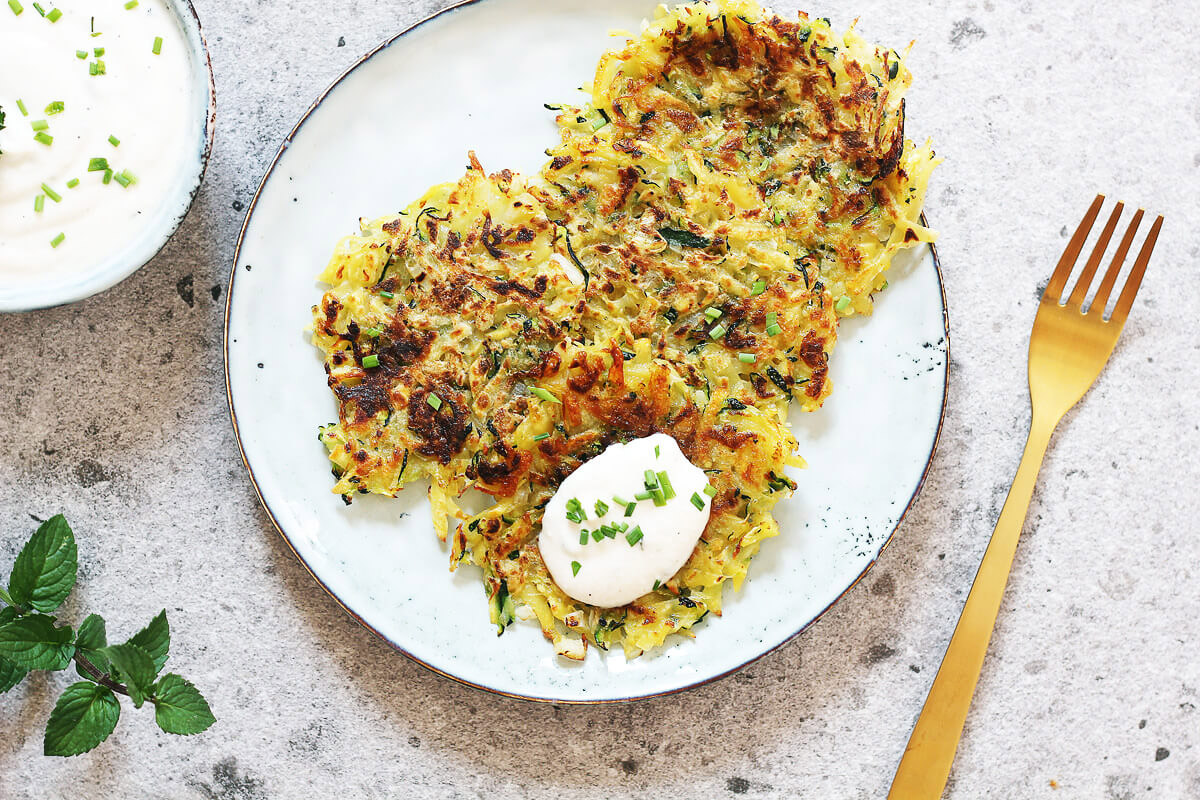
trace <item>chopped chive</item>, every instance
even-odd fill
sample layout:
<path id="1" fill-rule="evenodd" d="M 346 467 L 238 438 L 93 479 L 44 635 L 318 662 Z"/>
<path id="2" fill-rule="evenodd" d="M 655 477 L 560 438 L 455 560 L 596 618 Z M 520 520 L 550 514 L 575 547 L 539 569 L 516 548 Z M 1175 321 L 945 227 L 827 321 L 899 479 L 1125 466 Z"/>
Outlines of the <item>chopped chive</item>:
<path id="1" fill-rule="evenodd" d="M 851 305 L 851 300 L 848 296 L 844 295 L 836 301 L 835 308 L 839 313 L 843 313 L 849 309 Z"/>
<path id="2" fill-rule="evenodd" d="M 703 510 L 705 506 L 704 500 L 702 498 L 699 494 L 694 492 L 690 499 L 693 505 L 699 510 Z"/>
<path id="3" fill-rule="evenodd" d="M 530 390 L 531 394 L 547 402 L 558 403 L 562 402 L 553 394 L 544 388 L 538 387 L 532 387 Z"/>
<path id="4" fill-rule="evenodd" d="M 108 185 L 112 179 L 114 174 L 112 170 L 106 167 L 102 181 L 103 185 Z"/>
<path id="5" fill-rule="evenodd" d="M 363 330 L 363 334 L 371 338 L 378 338 L 382 333 L 382 329 L 374 327 L 370 327 Z"/>
<path id="6" fill-rule="evenodd" d="M 658 487 L 658 478 L 654 470 L 647 469 L 644 473 L 644 484 L 648 490 L 654 491 L 653 490 Z"/>
<path id="7" fill-rule="evenodd" d="M 65 238 L 65 234 L 61 232 L 52 239 L 50 243 L 52 248 L 56 248 L 64 242 Z"/>
<path id="8" fill-rule="evenodd" d="M 8 5 L 15 15 L 19 16 L 24 10 L 21 4 L 16 0 L 8 0 Z"/>
<path id="9" fill-rule="evenodd" d="M 34 204 L 34 209 L 36 213 L 42 213 L 44 209 L 45 201 L 45 194 L 39 194 L 35 197 Z"/>
<path id="10" fill-rule="evenodd" d="M 763 294 L 766 290 L 766 282 L 763 280 L 757 280 L 752 284 L 751 295 L 755 296 Z"/>
<path id="11" fill-rule="evenodd" d="M 162 37 L 155 37 L 152 49 L 153 54 L 160 55 L 162 47 L 163 41 Z"/>
<path id="12" fill-rule="evenodd" d="M 571 565 L 573 576 L 577 576 L 581 568 L 581 564 L 576 561 L 572 561 Z"/>
<path id="13" fill-rule="evenodd" d="M 430 393 L 427 397 L 427 404 L 434 409 L 435 412 L 439 410 L 443 404 L 442 400 L 437 394 Z"/>
<path id="14" fill-rule="evenodd" d="M 637 526 L 624 535 L 627 542 L 631 547 L 637 544 L 644 536 L 643 532 L 641 531 L 640 526 Z"/>
<path id="15" fill-rule="evenodd" d="M 611 539 L 615 539 L 616 535 L 618 531 L 615 527 L 611 526 L 606 526 L 604 532 L 605 536 Z"/>
<path id="16" fill-rule="evenodd" d="M 371 355 L 364 356 L 362 360 L 362 366 L 366 368 L 375 368 L 379 366 L 379 357 L 375 354 L 369 354 Z M 120 181 L 120 176 L 118 175 L 115 177 Z"/>
<path id="17" fill-rule="evenodd" d="M 63 13 L 59 8 L 55 8 L 48 12 L 45 18 L 52 23 L 56 23 L 63 15 Z"/>
<path id="18" fill-rule="evenodd" d="M 654 449 L 656 459 L 661 456 L 660 455 L 660 446 L 656 445 Z"/>
<path id="19" fill-rule="evenodd" d="M 67 188 L 75 188 L 79 183 L 79 178 L 73 178 L 66 182 Z"/>
<path id="20" fill-rule="evenodd" d="M 121 142 L 118 138 L 113 135 L 109 135 L 108 140 L 111 145 L 115 147 L 119 146 Z"/>
<path id="21" fill-rule="evenodd" d="M 98 60 L 94 62 L 97 70 L 97 75 L 102 75 L 106 74 L 106 66 L 104 60 Z"/>
<path id="22" fill-rule="evenodd" d="M 714 307 L 709 307 L 704 311 L 704 315 L 709 322 L 713 322 L 722 316 L 723 312 L 719 309 Z"/>
<path id="23" fill-rule="evenodd" d="M 54 137 L 42 131 L 35 134 L 34 139 L 43 144 L 49 146 L 52 144 Z"/>
<path id="24" fill-rule="evenodd" d="M 30 122 L 32 130 L 37 131 L 43 131 L 48 129 L 49 125 L 47 120 L 38 120 Z"/>
<path id="25" fill-rule="evenodd" d="M 569 522 L 580 523 L 584 520 L 580 517 L 577 513 L 572 511 L 568 511 L 565 515 Z"/>
<path id="26" fill-rule="evenodd" d="M 124 188 L 126 188 L 135 181 L 126 169 L 119 173 L 114 173 L 113 179 Z"/>
<path id="27" fill-rule="evenodd" d="M 598 542 L 605 537 L 604 531 L 600 529 L 596 529 L 591 532 L 591 536 L 593 540 Z"/>
<path id="28" fill-rule="evenodd" d="M 652 499 L 653 493 L 649 491 L 646 491 L 635 494 L 636 500 L 642 501 Z"/>
<path id="29" fill-rule="evenodd" d="M 83 50 L 76 50 L 76 57 L 81 60 L 86 60 L 87 56 L 87 52 Z"/>
<path id="30" fill-rule="evenodd" d="M 655 490 L 652 490 L 652 500 L 655 506 L 660 507 L 667 505 L 667 499 L 661 489 L 656 488 Z"/>
<path id="31" fill-rule="evenodd" d="M 738 354 L 739 361 L 745 363 L 752 364 L 756 362 L 757 358 L 756 354 L 743 352 Z"/>
<path id="32" fill-rule="evenodd" d="M 652 590 L 658 590 L 661 586 L 661 581 L 657 580 L 656 579 L 653 585 Z"/>
<path id="33" fill-rule="evenodd" d="M 125 10 L 131 10 L 138 5 L 138 0 L 128 0 L 124 5 Z"/>
<path id="34" fill-rule="evenodd" d="M 626 506 L 630 504 L 630 501 L 624 499 L 618 496 L 613 496 L 612 498 L 615 504 L 619 506 Z"/>
<path id="35" fill-rule="evenodd" d="M 779 226 L 783 225 L 783 216 L 781 212 L 775 211 L 773 219 L 774 225 Z"/>
<path id="36" fill-rule="evenodd" d="M 664 499 L 669 500 L 674 498 L 676 494 L 669 479 L 668 474 L 664 471 L 658 471 L 657 476 L 663 493 Z"/>
<path id="37" fill-rule="evenodd" d="M 777 324 L 772 324 L 767 326 L 766 333 L 770 336 L 774 336 L 778 335 L 782 333 L 781 327 Z"/>
<path id="38" fill-rule="evenodd" d="M 60 195 L 45 183 L 41 183 L 41 188 L 45 195 L 56 203 L 60 203 L 62 199 Z"/>
<path id="39" fill-rule="evenodd" d="M 20 98 L 16 102 L 18 107 L 21 112 L 23 116 L 28 116 L 28 111 L 24 103 Z"/>
<path id="40" fill-rule="evenodd" d="M 636 507 L 636 502 L 629 502 L 625 507 L 624 517 L 628 517 L 632 516 Z"/>
<path id="41" fill-rule="evenodd" d="M 546 439 L 550 437 L 551 433 L 540 433 L 533 436 L 533 441 L 541 441 Z"/>
<path id="42" fill-rule="evenodd" d="M 767 326 L 776 325 L 777 323 L 777 312 L 767 312 L 765 321 Z"/>
<path id="43" fill-rule="evenodd" d="M 715 340 L 721 338 L 725 334 L 726 330 L 725 326 L 719 324 L 711 330 L 709 334 L 711 338 Z"/>
<path id="44" fill-rule="evenodd" d="M 45 17 L 47 12 L 42 8 L 40 4 L 36 2 L 32 4 L 36 11 L 38 12 L 40 16 Z"/>
<path id="45" fill-rule="evenodd" d="M 613 523 L 613 528 L 622 533 L 628 531 L 629 527 L 629 523 Z"/>
<path id="46" fill-rule="evenodd" d="M 89 68 L 89 76 L 98 76 L 99 72 L 98 66 L 96 62 L 90 62 L 88 66 Z"/>
<path id="47" fill-rule="evenodd" d="M 382 297 L 386 299 L 390 299 L 394 298 L 394 293 L 389 291 L 380 291 L 379 294 Z M 111 136 L 110 139 L 111 141 Z"/>
<path id="48" fill-rule="evenodd" d="M 609 506 L 601 500 L 596 500 L 594 508 L 596 513 L 597 517 L 601 517 L 607 513 L 609 509 Z"/>
<path id="49" fill-rule="evenodd" d="M 703 491 L 707 496 L 714 497 L 717 493 L 717 489 L 710 484 L 704 487 Z"/>
<path id="50" fill-rule="evenodd" d="M 105 55 L 105 48 L 101 47 L 96 47 L 93 51 L 95 57 L 99 58 Z"/>
<path id="51" fill-rule="evenodd" d="M 581 529 L 579 540 L 580 545 L 586 545 L 589 540 L 589 532 L 585 529 Z"/>

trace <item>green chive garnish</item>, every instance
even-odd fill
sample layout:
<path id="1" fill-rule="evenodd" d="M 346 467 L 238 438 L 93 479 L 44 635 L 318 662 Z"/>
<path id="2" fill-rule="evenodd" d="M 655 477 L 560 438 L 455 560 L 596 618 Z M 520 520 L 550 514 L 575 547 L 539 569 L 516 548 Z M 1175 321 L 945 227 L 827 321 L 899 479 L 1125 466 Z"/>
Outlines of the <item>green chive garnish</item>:
<path id="1" fill-rule="evenodd" d="M 545 432 L 547 433 L 540 433 L 533 436 L 533 441 L 541 441 L 546 439 L 550 437 L 551 433 Z"/>
<path id="2" fill-rule="evenodd" d="M 652 501 L 656 507 L 666 506 L 667 500 L 661 488 L 657 488 L 651 491 L 652 495 Z"/>
<path id="3" fill-rule="evenodd" d="M 628 506 L 631 502 L 618 496 L 613 496 L 612 498 L 615 504 L 622 506 Z"/>
<path id="4" fill-rule="evenodd" d="M 126 169 L 119 173 L 114 173 L 113 179 L 124 188 L 126 188 L 135 181 Z"/>
<path id="5" fill-rule="evenodd" d="M 760 295 L 766 291 L 766 282 L 762 280 L 757 280 L 752 284 L 751 295 L 754 296 Z"/>
<path id="6" fill-rule="evenodd" d="M 371 327 L 363 330 L 363 334 L 371 338 L 378 338 L 382 334 L 382 330 L 379 328 Z"/>
<path id="7" fill-rule="evenodd" d="M 637 544 L 644 536 L 643 532 L 641 531 L 640 526 L 636 526 L 625 535 L 625 538 L 627 542 L 631 547 Z"/>
<path id="8" fill-rule="evenodd" d="M 605 532 L 600 529 L 596 529 L 591 532 L 591 536 L 594 541 L 599 541 L 605 537 Z"/>
<path id="9" fill-rule="evenodd" d="M 394 298 L 394 293 L 387 291 L 379 291 L 380 296 L 386 299 L 390 299 Z M 111 142 L 111 136 L 110 139 Z"/>
<path id="10" fill-rule="evenodd" d="M 576 561 L 572 561 L 571 565 L 573 576 L 577 576 L 581 568 L 581 564 Z"/>
<path id="11" fill-rule="evenodd" d="M 712 322 L 721 317 L 723 312 L 721 310 L 714 307 L 709 307 L 704 312 L 704 316 L 709 320 L 707 321 Z"/>
<path id="12" fill-rule="evenodd" d="M 653 590 L 657 590 L 661 587 L 661 583 L 659 580 L 655 580 L 655 581 L 653 585 Z"/>
<path id="13" fill-rule="evenodd" d="M 96 62 L 90 62 L 88 66 L 89 66 L 89 76 L 98 76 L 99 72 L 98 66 Z"/>
<path id="14" fill-rule="evenodd" d="M 652 490 L 658 487 L 658 478 L 655 472 L 652 470 L 647 469 L 644 473 L 644 484 L 648 490 L 654 491 Z"/>
<path id="15" fill-rule="evenodd" d="M 64 242 L 65 238 L 65 234 L 61 232 L 50 241 L 52 248 L 56 248 Z"/>
<path id="16" fill-rule="evenodd" d="M 108 185 L 111 181 L 114 175 L 112 170 L 106 167 L 102 181 L 103 185 Z"/>
<path id="17" fill-rule="evenodd" d="M 774 336 L 778 335 L 782 333 L 781 327 L 777 324 L 772 324 L 767 326 L 766 333 L 770 336 Z"/>
<path id="18" fill-rule="evenodd" d="M 624 516 L 628 517 L 632 516 L 636 507 L 636 502 L 631 502 L 626 504 Z"/>
<path id="19" fill-rule="evenodd" d="M 153 54 L 160 55 L 162 47 L 163 41 L 162 37 L 155 37 L 152 49 Z"/>
<path id="20" fill-rule="evenodd" d="M 76 50 L 76 57 L 81 60 L 86 60 L 87 56 L 87 52 L 83 50 Z"/>
<path id="21" fill-rule="evenodd" d="M 726 330 L 725 326 L 719 324 L 711 330 L 709 334 L 712 339 L 716 340 L 721 338 L 725 334 Z"/>
<path id="22" fill-rule="evenodd" d="M 580 545 L 586 545 L 589 540 L 589 532 L 585 529 L 581 529 L 579 540 Z"/>
<path id="23" fill-rule="evenodd" d="M 23 8 L 21 4 L 16 0 L 8 0 L 8 5 L 15 15 L 19 16 L 23 12 Z"/>
<path id="24" fill-rule="evenodd" d="M 659 471 L 657 474 L 658 480 L 663 492 L 664 499 L 669 500 L 674 498 L 676 494 L 672 486 L 667 473 L 664 471 Z"/>
<path id="25" fill-rule="evenodd" d="M 38 12 L 40 16 L 45 17 L 46 13 L 44 9 L 40 6 L 40 4 L 36 2 L 32 4 L 36 11 Z"/>
<path id="26" fill-rule="evenodd" d="M 437 394 L 430 393 L 427 398 L 427 404 L 436 411 L 440 410 L 443 403 L 442 399 Z M 378 361 L 377 357 L 375 361 Z"/>
<path id="27" fill-rule="evenodd" d="M 42 131 L 47 130 L 49 126 L 48 121 L 44 120 L 38 120 L 30 122 L 32 130 L 37 131 Z"/>
<path id="28" fill-rule="evenodd" d="M 653 495 L 651 491 L 646 491 L 635 494 L 636 500 L 642 501 L 652 499 Z"/>
<path id="29" fill-rule="evenodd" d="M 371 355 L 364 356 L 362 360 L 362 366 L 366 368 L 375 368 L 379 366 L 379 357 L 375 354 L 369 354 Z M 121 177 L 120 175 L 116 175 L 117 180 L 120 181 Z"/>
<path id="30" fill-rule="evenodd" d="M 654 449 L 656 460 L 660 455 L 660 446 L 656 445 Z"/>
<path id="31" fill-rule="evenodd" d="M 23 116 L 28 116 L 28 111 L 24 103 L 20 98 L 16 102 L 18 107 L 21 112 Z"/>
<path id="32" fill-rule="evenodd" d="M 57 8 L 56 8 L 47 13 L 46 17 L 51 23 L 55 23 L 63 16 L 63 12 Z"/>
<path id="33" fill-rule="evenodd" d="M 128 0 L 124 5 L 125 10 L 131 10 L 138 5 L 138 0 Z"/>
<path id="34" fill-rule="evenodd" d="M 97 47 L 99 48 L 94 48 L 93 52 L 95 57 L 99 58 L 105 55 L 105 48 L 101 47 Z"/>
<path id="35" fill-rule="evenodd" d="M 777 324 L 777 312 L 768 312 L 765 319 L 766 325 L 769 326 Z"/>
<path id="36" fill-rule="evenodd" d="M 118 138 L 111 134 L 108 138 L 110 144 L 115 147 L 119 146 L 121 142 Z"/>
<path id="37" fill-rule="evenodd" d="M 703 490 L 704 494 L 705 494 L 711 497 L 716 496 L 717 492 L 716 488 L 711 485 L 706 485 Z"/>
<path id="38" fill-rule="evenodd" d="M 39 142 L 47 146 L 51 145 L 54 137 L 44 132 L 35 133 L 34 139 Z"/>
<path id="39" fill-rule="evenodd" d="M 852 300 L 848 296 L 844 295 L 836 301 L 835 308 L 839 313 L 843 313 L 850 308 Z"/>
<path id="40" fill-rule="evenodd" d="M 703 510 L 705 506 L 704 500 L 702 498 L 699 494 L 694 492 L 690 499 L 693 505 L 699 510 Z"/>
<path id="41" fill-rule="evenodd" d="M 75 188 L 79 183 L 79 178 L 74 178 L 69 180 L 66 184 L 67 188 Z"/>
<path id="42" fill-rule="evenodd" d="M 44 209 L 45 199 L 45 194 L 39 194 L 35 197 L 34 204 L 34 209 L 36 213 L 42 213 Z"/>
<path id="43" fill-rule="evenodd" d="M 747 353 L 743 352 L 738 354 L 739 361 L 746 363 L 751 364 L 755 363 L 757 358 L 755 353 Z"/>
<path id="44" fill-rule="evenodd" d="M 558 403 L 562 402 L 554 395 L 546 389 L 539 387 L 532 387 L 530 390 L 531 394 L 547 402 Z"/>
<path id="45" fill-rule="evenodd" d="M 619 530 L 612 526 L 605 526 L 604 533 L 609 539 L 614 539 Z"/>
<path id="46" fill-rule="evenodd" d="M 601 500 L 597 500 L 594 507 L 597 516 L 600 517 L 606 514 L 609 510 L 609 506 Z"/>
<path id="47" fill-rule="evenodd" d="M 62 199 L 60 195 L 45 183 L 41 183 L 41 188 L 45 195 L 56 203 L 60 203 Z"/>

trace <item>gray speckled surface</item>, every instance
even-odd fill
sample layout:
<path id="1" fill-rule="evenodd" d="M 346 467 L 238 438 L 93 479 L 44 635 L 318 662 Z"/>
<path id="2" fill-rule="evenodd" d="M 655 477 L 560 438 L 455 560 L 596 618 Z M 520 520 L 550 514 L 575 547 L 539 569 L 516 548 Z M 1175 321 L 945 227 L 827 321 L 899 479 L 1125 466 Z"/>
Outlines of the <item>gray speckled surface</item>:
<path id="1" fill-rule="evenodd" d="M 1200 430 L 1195 419 L 1199 236 L 1192 222 L 1200 183 L 1200 90 L 1192 79 L 1200 3 L 931 3 L 898 15 L 894 3 L 810 4 L 842 24 L 858 13 L 865 36 L 899 46 L 915 38 L 909 132 L 932 137 L 945 158 L 928 202 L 944 266 L 953 330 L 950 404 L 942 444 L 923 495 L 873 572 L 800 640 L 727 680 L 677 696 L 618 707 L 556 708 L 496 698 L 437 677 L 389 650 L 340 611 L 295 561 L 258 506 L 238 457 L 225 403 L 220 356 L 224 288 L 245 206 L 280 139 L 314 96 L 363 51 L 441 4 L 376 0 L 236 4 L 198 0 L 217 73 L 219 131 L 207 182 L 177 237 L 154 262 L 115 289 L 74 306 L 0 318 L 0 487 L 0 559 L 7 567 L 36 516 L 65 511 L 80 537 L 81 582 L 65 613 L 76 622 L 91 608 L 105 613 L 112 634 L 131 633 L 160 608 L 168 607 L 175 635 L 172 664 L 206 690 L 220 723 L 201 738 L 179 739 L 157 733 L 147 713 L 128 707 L 114 737 L 92 755 L 61 761 L 41 757 L 41 727 L 66 676 L 33 679 L 0 700 L 0 798 L 181 798 L 251 800 L 298 797 L 882 797 L 923 700 L 1017 463 L 1027 418 L 1024 353 L 1038 293 L 1074 222 L 1098 189 L 1167 215 L 1167 225 L 1132 318 L 1106 372 L 1081 406 L 1068 415 L 1051 446 L 948 794 L 952 798 L 1200 798 L 1196 588 Z"/>

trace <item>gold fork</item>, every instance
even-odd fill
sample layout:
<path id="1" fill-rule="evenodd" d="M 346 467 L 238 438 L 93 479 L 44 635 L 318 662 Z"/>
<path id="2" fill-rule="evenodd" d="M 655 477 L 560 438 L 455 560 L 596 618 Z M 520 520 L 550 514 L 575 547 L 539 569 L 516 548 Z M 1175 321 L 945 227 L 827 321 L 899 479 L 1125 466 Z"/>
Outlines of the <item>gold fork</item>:
<path id="1" fill-rule="evenodd" d="M 1085 298 L 1124 208 L 1118 202 L 1065 304 L 1061 299 L 1070 274 L 1105 200 L 1102 194 L 1096 198 L 1066 248 L 1042 296 L 1030 339 L 1028 374 L 1032 414 L 1031 427 L 1021 463 L 949 645 L 893 781 L 888 800 L 935 800 L 942 796 L 995 623 L 1036 480 L 1051 434 L 1066 411 L 1076 404 L 1093 383 L 1113 351 L 1139 287 L 1164 219 L 1157 216 L 1108 320 L 1103 319 L 1106 305 L 1144 213 L 1137 210 L 1088 309 L 1084 311 Z"/>

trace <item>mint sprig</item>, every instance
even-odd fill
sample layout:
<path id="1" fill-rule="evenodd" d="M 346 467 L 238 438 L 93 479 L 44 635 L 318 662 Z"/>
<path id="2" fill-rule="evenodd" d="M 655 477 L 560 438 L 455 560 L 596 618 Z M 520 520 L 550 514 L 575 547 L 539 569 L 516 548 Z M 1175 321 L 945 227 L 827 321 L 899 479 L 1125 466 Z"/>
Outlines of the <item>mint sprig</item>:
<path id="1" fill-rule="evenodd" d="M 47 723 L 43 747 L 45 755 L 70 756 L 90 751 L 110 736 L 120 716 L 119 693 L 128 696 L 136 709 L 148 702 L 155 707 L 155 721 L 164 732 L 182 735 L 201 733 L 216 721 L 206 700 L 192 683 L 174 673 L 159 676 L 168 657 L 170 633 L 165 610 L 125 643 L 108 645 L 105 621 L 94 613 L 85 618 L 77 631 L 58 625 L 53 613 L 65 601 L 77 579 L 77 549 L 72 530 L 61 514 L 43 523 L 25 545 L 15 562 L 7 587 L 0 589 L 0 694 L 13 688 L 32 670 L 64 670 L 72 661 L 83 681 L 72 684 L 62 693 Z"/>

